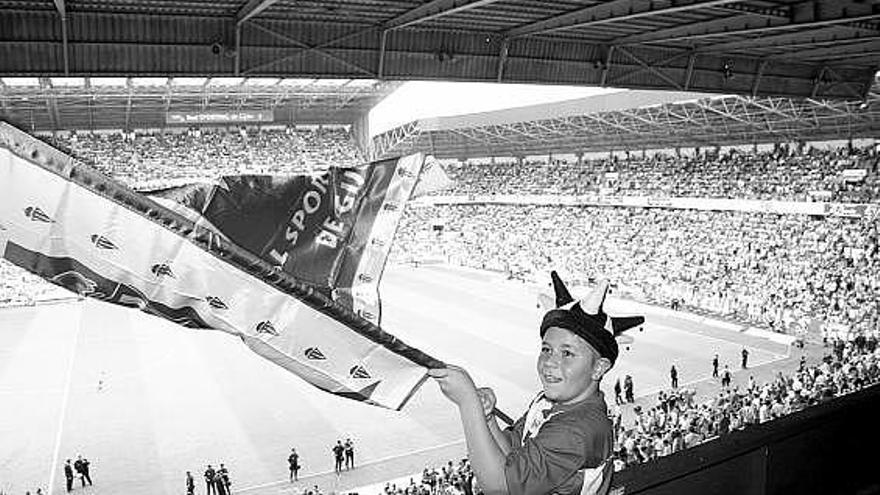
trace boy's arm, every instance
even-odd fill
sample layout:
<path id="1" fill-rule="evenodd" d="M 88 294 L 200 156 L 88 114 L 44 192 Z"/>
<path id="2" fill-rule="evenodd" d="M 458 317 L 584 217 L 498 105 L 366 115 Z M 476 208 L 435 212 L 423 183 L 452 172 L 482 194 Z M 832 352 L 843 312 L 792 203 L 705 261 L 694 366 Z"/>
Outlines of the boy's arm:
<path id="1" fill-rule="evenodd" d="M 429 370 L 429 375 L 436 379 L 443 393 L 458 406 L 467 445 L 470 462 L 484 492 L 488 495 L 506 495 L 508 491 L 504 469 L 505 463 L 505 454 L 492 432 L 484 414 L 482 402 L 476 388 L 467 372 L 461 368 L 449 365 L 445 368 L 441 368 Z"/>
<path id="2" fill-rule="evenodd" d="M 512 449 L 509 438 L 499 426 L 496 418 L 493 416 L 486 421 L 491 434 L 505 457 L 509 454 Z"/>

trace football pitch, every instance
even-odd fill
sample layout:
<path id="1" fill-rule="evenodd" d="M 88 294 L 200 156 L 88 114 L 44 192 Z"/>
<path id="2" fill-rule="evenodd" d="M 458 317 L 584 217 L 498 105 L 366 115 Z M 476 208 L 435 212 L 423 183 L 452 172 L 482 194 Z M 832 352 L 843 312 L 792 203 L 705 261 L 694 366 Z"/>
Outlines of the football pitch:
<path id="1" fill-rule="evenodd" d="M 90 460 L 93 487 L 75 487 L 75 493 L 148 495 L 184 493 L 184 473 L 192 470 L 199 495 L 206 493 L 201 474 L 208 464 L 224 463 L 230 471 L 234 493 L 298 493 L 303 487 L 317 485 L 325 492 L 349 490 L 420 471 L 425 465 L 438 466 L 465 453 L 457 413 L 431 380 L 424 384 L 402 411 L 390 411 L 323 393 L 248 350 L 237 338 L 221 332 L 186 329 L 133 310 L 91 301 L 0 310 L 0 491 L 18 495 L 42 486 L 44 493 L 64 493 L 63 461 L 81 454 Z M 383 279 L 383 328 L 444 362 L 465 365 L 478 385 L 494 387 L 501 409 L 512 416 L 520 414 L 539 388 L 534 366 L 539 344 L 537 328 L 541 313 L 536 306 L 538 288 L 492 273 L 437 266 L 389 266 Z M 786 359 L 787 346 L 744 335 L 735 328 L 609 297 L 605 310 L 612 314 L 646 314 L 645 332 L 634 332 L 635 340 L 602 383 L 609 402 L 613 402 L 611 389 L 617 376 L 632 375 L 637 397 L 668 387 L 670 366 L 675 363 L 682 386 L 710 380 L 713 353 L 738 374 L 740 351 L 747 346 L 752 368 Z M 355 441 L 357 470 L 334 476 L 331 445 L 348 437 Z M 303 466 L 300 483 L 288 483 L 286 457 L 295 446 Z"/>

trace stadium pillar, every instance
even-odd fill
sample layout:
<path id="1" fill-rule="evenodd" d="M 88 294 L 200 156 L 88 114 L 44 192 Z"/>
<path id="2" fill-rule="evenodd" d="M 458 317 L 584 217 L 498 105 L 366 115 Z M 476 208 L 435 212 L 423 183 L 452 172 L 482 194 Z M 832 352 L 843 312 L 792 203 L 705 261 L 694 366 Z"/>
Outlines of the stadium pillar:
<path id="1" fill-rule="evenodd" d="M 241 24 L 237 23 L 235 27 L 235 47 L 234 68 L 234 72 L 235 76 L 239 76 L 240 70 L 241 48 Z"/>
<path id="2" fill-rule="evenodd" d="M 66 13 L 61 16 L 62 39 L 63 45 L 62 49 L 63 51 L 63 59 L 64 73 L 66 77 L 69 76 L 69 60 L 68 37 L 68 33 L 67 18 Z"/>
<path id="3" fill-rule="evenodd" d="M 584 153 L 582 152 L 578 153 L 576 153 L 577 163 L 578 167 L 584 166 L 583 165 L 583 163 Z"/>

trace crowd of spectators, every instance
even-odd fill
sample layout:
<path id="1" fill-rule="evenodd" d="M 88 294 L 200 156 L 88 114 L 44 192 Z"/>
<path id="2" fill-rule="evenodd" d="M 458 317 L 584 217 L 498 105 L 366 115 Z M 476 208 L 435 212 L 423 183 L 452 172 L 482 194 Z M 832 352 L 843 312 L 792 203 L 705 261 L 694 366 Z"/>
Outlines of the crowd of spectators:
<path id="1" fill-rule="evenodd" d="M 363 158 L 347 130 L 332 128 L 311 130 L 287 128 L 286 129 L 232 130 L 191 129 L 185 132 L 153 133 L 118 133 L 94 134 L 88 133 L 60 135 L 46 139 L 49 143 L 91 164 L 108 175 L 135 189 L 153 189 L 168 185 L 200 180 L 207 180 L 226 175 L 255 174 L 291 174 L 332 166 L 351 166 L 363 163 Z"/>
<path id="2" fill-rule="evenodd" d="M 10 263 L 4 259 L 0 259 L 0 308 L 7 306 L 14 306 L 31 305 L 42 296 L 56 291 L 55 287 L 42 279 Z"/>
<path id="3" fill-rule="evenodd" d="M 383 490 L 383 495 L 474 495 L 473 473 L 468 459 L 464 458 L 456 463 L 450 460 L 447 464 L 439 469 L 435 467 L 430 468 L 426 467 L 423 471 L 420 479 L 413 477 L 409 478 L 408 484 L 400 485 L 390 482 L 386 484 Z"/>
<path id="4" fill-rule="evenodd" d="M 830 328 L 845 327 L 853 331 L 876 330 L 880 321 L 880 304 L 876 295 L 880 290 L 880 235 L 877 221 L 842 217 L 811 217 L 763 213 L 723 212 L 650 208 L 478 205 L 449 205 L 407 209 L 392 251 L 392 259 L 404 262 L 440 258 L 462 266 L 503 271 L 515 278 L 541 282 L 552 268 L 561 271 L 574 282 L 586 285 L 603 275 L 618 283 L 617 290 L 635 299 L 675 307 L 689 306 L 758 323 L 777 331 L 800 330 L 816 317 Z"/>
<path id="5" fill-rule="evenodd" d="M 877 202 L 880 197 L 880 176 L 878 172 L 878 158 L 872 149 L 852 149 L 812 150 L 800 153 L 781 148 L 772 152 L 746 152 L 734 150 L 727 153 L 680 156 L 658 154 L 648 157 L 612 158 L 596 160 L 570 161 L 558 159 L 515 161 L 501 161 L 485 164 L 452 163 L 446 168 L 457 186 L 446 194 L 561 194 L 570 195 L 601 194 L 617 196 L 696 197 L 800 201 Z M 843 173 L 847 169 L 867 171 L 863 179 L 845 180 Z"/>
<path id="6" fill-rule="evenodd" d="M 834 339 L 832 353 L 825 355 L 820 364 L 807 366 L 803 357 L 796 372 L 786 376 L 780 371 L 770 383 L 758 384 L 751 378 L 744 387 L 723 387 L 715 397 L 702 403 L 695 402 L 692 390 L 678 389 L 658 394 L 654 405 L 644 410 L 637 406 L 633 423 L 624 425 L 618 413 L 615 422 L 615 443 L 614 461 L 616 470 L 671 454 L 754 424 L 764 423 L 842 395 L 856 391 L 880 381 L 880 351 L 875 338 L 860 337 L 850 340 Z"/>

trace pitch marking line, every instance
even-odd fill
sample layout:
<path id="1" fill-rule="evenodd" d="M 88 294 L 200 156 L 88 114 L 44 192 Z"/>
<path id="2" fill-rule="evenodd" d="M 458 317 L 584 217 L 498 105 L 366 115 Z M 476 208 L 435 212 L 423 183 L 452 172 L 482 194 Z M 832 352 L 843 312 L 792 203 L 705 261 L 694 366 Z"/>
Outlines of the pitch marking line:
<path id="1" fill-rule="evenodd" d="M 434 450 L 438 450 L 457 445 L 464 444 L 464 439 L 455 441 L 405 453 L 397 455 L 389 456 L 371 461 L 359 466 L 362 467 L 379 464 L 396 459 L 407 457 L 421 453 L 428 452 Z M 290 484 L 289 479 L 282 480 L 236 489 L 237 493 L 275 486 L 281 486 Z M 319 472 L 300 479 L 300 482 L 307 478 L 314 478 L 333 474 L 336 472 L 328 470 L 329 471 Z"/>

